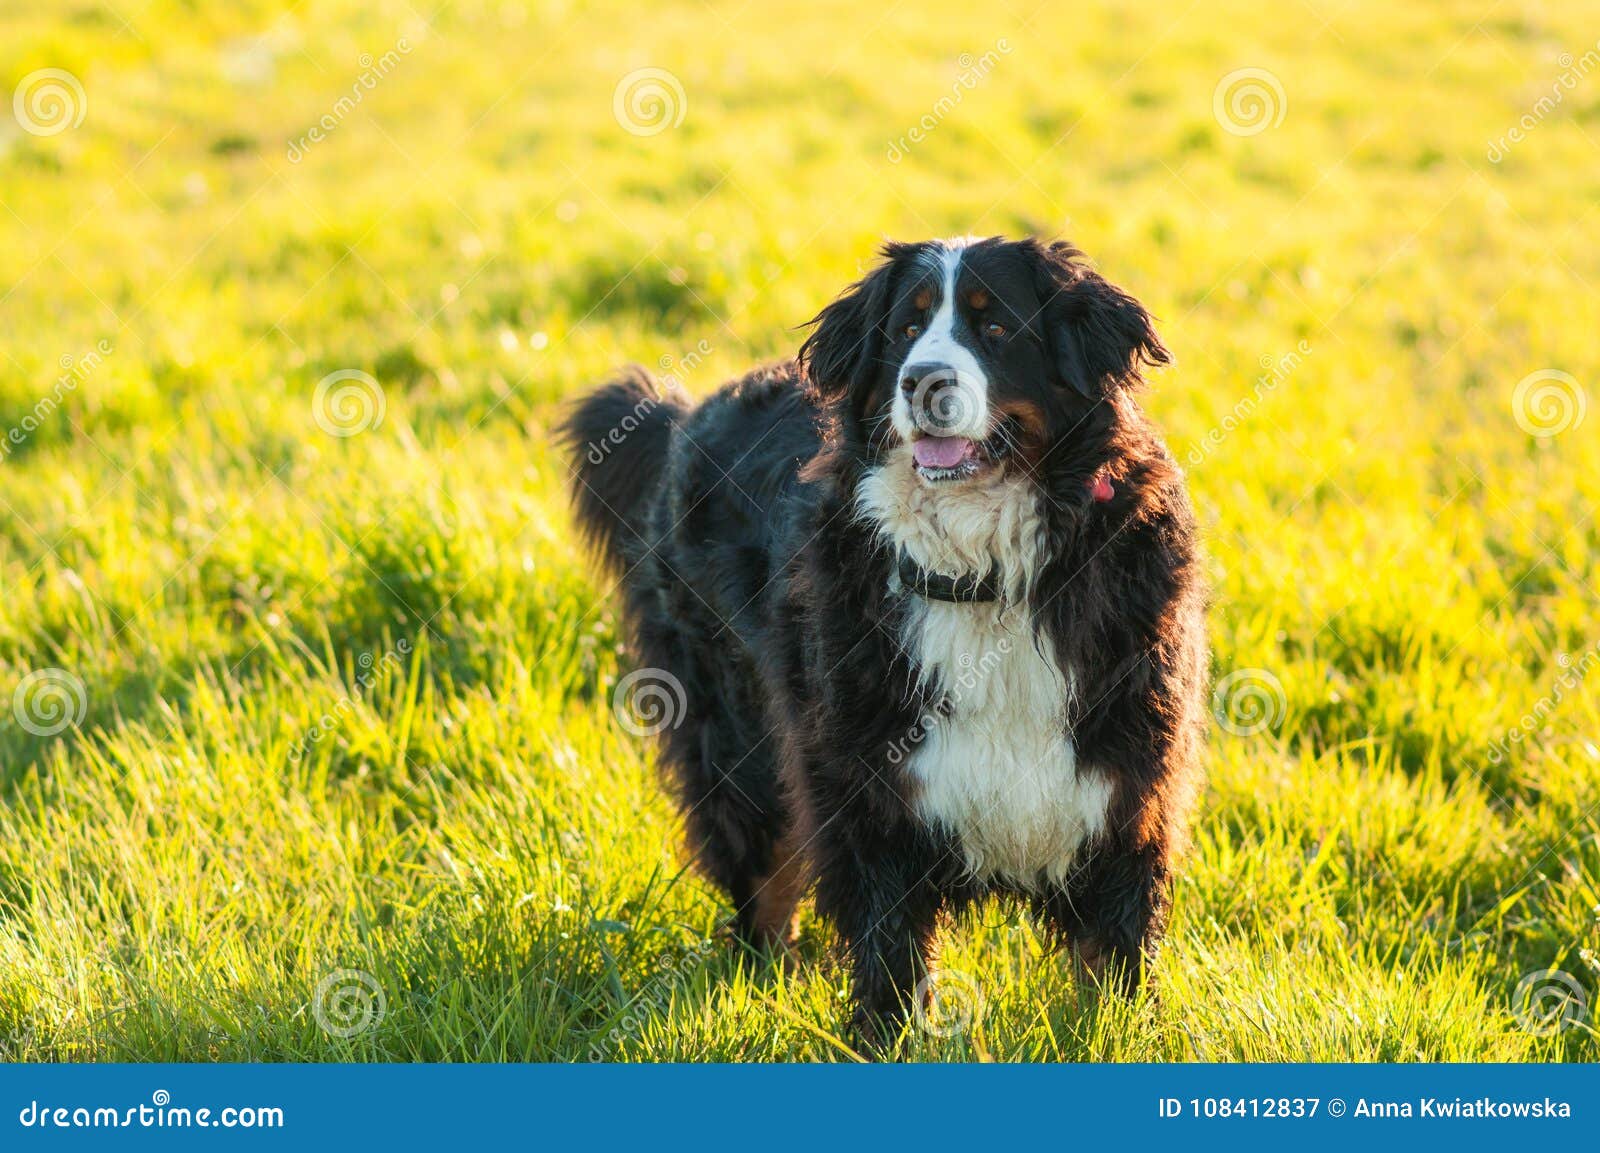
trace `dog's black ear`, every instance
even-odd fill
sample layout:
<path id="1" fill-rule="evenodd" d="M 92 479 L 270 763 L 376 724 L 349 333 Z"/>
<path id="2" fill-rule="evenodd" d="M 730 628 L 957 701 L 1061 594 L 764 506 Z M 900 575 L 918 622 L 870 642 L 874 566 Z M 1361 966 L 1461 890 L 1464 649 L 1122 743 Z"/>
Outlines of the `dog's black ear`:
<path id="1" fill-rule="evenodd" d="M 1104 398 L 1116 387 L 1132 387 L 1142 382 L 1141 367 L 1170 364 L 1171 356 L 1155 332 L 1150 315 L 1138 301 L 1088 268 L 1082 261 L 1082 253 L 1063 241 L 1037 249 L 1042 268 L 1040 290 L 1046 302 L 1044 313 L 1059 379 L 1092 400 Z"/>
<path id="2" fill-rule="evenodd" d="M 848 393 L 854 384 L 867 378 L 881 354 L 890 299 L 890 289 L 896 264 L 913 246 L 890 243 L 881 250 L 884 261 L 819 312 L 809 323 L 813 330 L 800 347 L 798 356 L 812 385 L 824 399 L 833 400 Z"/>

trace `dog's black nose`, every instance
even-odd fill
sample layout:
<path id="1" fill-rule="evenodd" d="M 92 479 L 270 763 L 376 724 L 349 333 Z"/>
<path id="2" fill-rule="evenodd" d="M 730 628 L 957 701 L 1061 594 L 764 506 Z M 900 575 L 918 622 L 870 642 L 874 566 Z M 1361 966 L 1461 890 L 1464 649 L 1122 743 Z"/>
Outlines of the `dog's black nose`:
<path id="1" fill-rule="evenodd" d="M 902 372 L 900 387 L 909 399 L 925 382 L 932 384 L 941 379 L 955 382 L 955 372 L 949 364 L 925 362 L 905 365 Z"/>

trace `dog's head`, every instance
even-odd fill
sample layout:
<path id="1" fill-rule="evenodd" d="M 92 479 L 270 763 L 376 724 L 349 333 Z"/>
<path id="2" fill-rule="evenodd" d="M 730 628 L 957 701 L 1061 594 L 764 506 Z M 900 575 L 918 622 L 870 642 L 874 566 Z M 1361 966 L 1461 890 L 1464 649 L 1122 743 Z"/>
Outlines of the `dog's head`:
<path id="1" fill-rule="evenodd" d="M 1138 384 L 1141 366 L 1168 363 L 1169 355 L 1153 330 L 1149 315 L 1137 301 L 1090 270 L 1070 244 L 994 238 L 885 245 L 882 263 L 819 314 L 800 354 L 810 380 L 825 400 L 840 406 L 850 434 L 873 460 L 898 443 L 911 445 L 910 466 L 924 485 L 965 484 L 994 475 L 1014 460 L 1024 464 L 1040 459 L 1117 390 Z"/>

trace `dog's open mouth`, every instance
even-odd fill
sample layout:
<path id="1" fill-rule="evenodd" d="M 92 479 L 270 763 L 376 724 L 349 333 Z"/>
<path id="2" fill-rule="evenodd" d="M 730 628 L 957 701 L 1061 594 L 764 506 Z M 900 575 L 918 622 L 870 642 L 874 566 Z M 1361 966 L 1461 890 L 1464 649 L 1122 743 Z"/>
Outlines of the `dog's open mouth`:
<path id="1" fill-rule="evenodd" d="M 979 443 L 967 437 L 924 435 L 912 440 L 912 449 L 915 467 L 919 476 L 925 480 L 937 483 L 961 480 L 975 476 L 991 464 Z"/>

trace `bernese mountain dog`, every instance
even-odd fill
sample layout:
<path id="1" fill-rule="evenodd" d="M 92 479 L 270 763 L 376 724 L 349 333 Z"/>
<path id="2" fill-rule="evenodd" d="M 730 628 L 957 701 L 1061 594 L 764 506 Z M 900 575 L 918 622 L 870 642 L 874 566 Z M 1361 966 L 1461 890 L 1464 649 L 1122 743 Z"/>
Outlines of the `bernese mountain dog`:
<path id="1" fill-rule="evenodd" d="M 1181 472 L 1133 398 L 1144 368 L 1170 361 L 1144 306 L 1091 269 L 1070 244 L 993 238 L 886 244 L 880 264 L 817 315 L 796 359 L 756 370 L 694 405 L 676 387 L 635 368 L 579 401 L 561 431 L 578 455 L 574 489 L 578 522 L 619 576 L 634 658 L 682 685 L 683 709 L 661 730 L 661 755 L 703 872 L 730 896 L 740 938 L 757 949 L 781 949 L 791 936 L 797 902 L 808 889 L 848 950 L 857 1036 L 885 1040 L 925 986 L 938 920 L 991 893 L 1017 897 L 1096 974 L 1131 992 L 1162 929 L 1200 775 L 1207 669 L 1202 562 Z"/>

